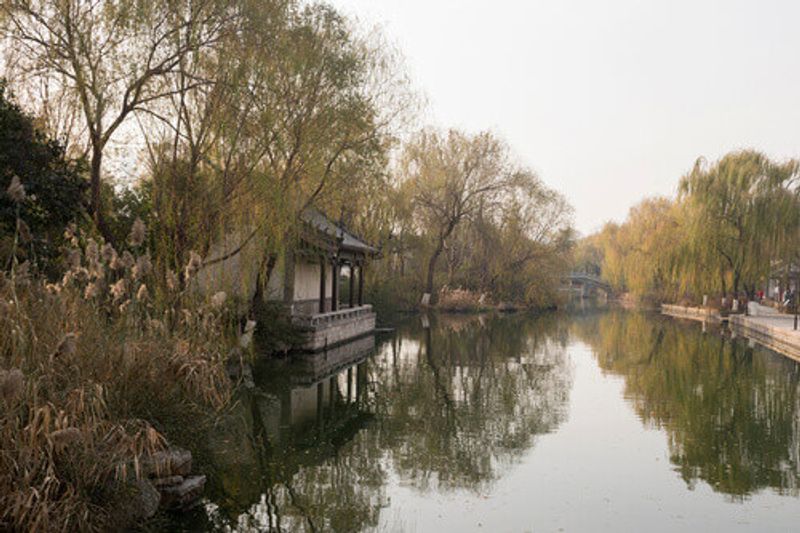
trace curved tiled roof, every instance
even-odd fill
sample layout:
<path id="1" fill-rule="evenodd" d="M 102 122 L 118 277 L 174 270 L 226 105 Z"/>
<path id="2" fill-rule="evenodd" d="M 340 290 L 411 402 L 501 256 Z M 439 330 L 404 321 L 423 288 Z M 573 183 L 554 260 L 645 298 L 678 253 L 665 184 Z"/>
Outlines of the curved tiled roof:
<path id="1" fill-rule="evenodd" d="M 339 248 L 343 250 L 368 254 L 375 254 L 379 253 L 379 249 L 370 245 L 353 234 L 340 225 L 332 221 L 322 213 L 315 209 L 307 209 L 301 216 L 303 221 L 327 236 L 335 239 L 339 244 Z"/>

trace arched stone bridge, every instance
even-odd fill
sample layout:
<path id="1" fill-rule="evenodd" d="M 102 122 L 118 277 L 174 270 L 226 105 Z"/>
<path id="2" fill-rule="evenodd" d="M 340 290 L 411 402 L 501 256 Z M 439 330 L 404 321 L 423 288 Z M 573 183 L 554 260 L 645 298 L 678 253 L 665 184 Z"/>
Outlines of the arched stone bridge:
<path id="1" fill-rule="evenodd" d="M 569 292 L 582 298 L 597 297 L 597 296 L 608 297 L 612 291 L 610 285 L 597 276 L 591 274 L 576 272 L 572 272 L 562 277 L 562 283 L 561 290 Z"/>

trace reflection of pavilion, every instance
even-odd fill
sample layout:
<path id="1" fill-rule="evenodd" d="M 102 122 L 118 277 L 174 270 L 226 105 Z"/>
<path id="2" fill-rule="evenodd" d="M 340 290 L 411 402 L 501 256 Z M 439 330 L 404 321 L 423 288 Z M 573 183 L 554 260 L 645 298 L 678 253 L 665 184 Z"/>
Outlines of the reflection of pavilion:
<path id="1" fill-rule="evenodd" d="M 308 439 L 316 440 L 327 437 L 340 442 L 346 441 L 355 434 L 372 415 L 367 395 L 366 360 L 375 352 L 375 336 L 367 336 L 326 351 L 299 355 L 292 361 L 287 379 L 282 381 L 282 386 L 276 391 L 279 399 L 271 408 L 270 423 L 265 423 L 265 431 L 269 440 L 276 444 L 298 444 Z"/>
<path id="2" fill-rule="evenodd" d="M 375 353 L 375 336 L 370 335 L 323 352 L 299 354 L 282 366 L 277 361 L 265 361 L 256 374 L 256 388 L 242 392 L 237 410 L 218 424 L 209 439 L 209 446 L 216 467 L 221 473 L 212 489 L 217 494 L 211 499 L 219 504 L 220 521 L 216 528 L 239 515 L 260 524 L 252 530 L 277 531 L 293 531 L 319 517 L 314 516 L 316 507 L 305 504 L 306 498 L 320 504 L 318 493 L 326 493 L 320 486 L 305 482 L 302 474 L 334 459 L 373 418 L 374 404 L 367 386 L 367 361 Z M 345 500 L 345 505 L 369 507 L 377 504 L 367 496 L 355 502 Z M 346 491 L 336 490 L 337 498 L 356 486 L 356 482 L 348 482 Z M 372 495 L 372 489 L 364 488 L 364 492 Z"/>
<path id="3" fill-rule="evenodd" d="M 380 488 L 361 481 L 363 477 L 373 480 L 382 473 L 380 463 L 368 460 L 356 465 L 341 465 L 338 459 L 374 417 L 374 402 L 367 388 L 367 362 L 375 351 L 375 337 L 371 335 L 320 353 L 301 354 L 283 363 L 265 360 L 257 369 L 255 389 L 243 391 L 239 410 L 227 419 L 220 436 L 210 439 L 214 463 L 220 474 L 214 482 L 211 499 L 216 505 L 207 509 L 215 524 L 204 529 L 219 529 L 257 531 L 300 531 L 361 530 L 387 504 Z M 357 525 L 340 527 L 330 525 L 352 523 Z"/>

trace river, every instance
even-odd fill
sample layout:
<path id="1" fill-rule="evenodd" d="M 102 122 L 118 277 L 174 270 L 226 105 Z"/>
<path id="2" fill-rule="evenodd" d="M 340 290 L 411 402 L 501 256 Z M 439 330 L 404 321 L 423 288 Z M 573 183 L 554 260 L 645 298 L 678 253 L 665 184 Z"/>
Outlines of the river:
<path id="1" fill-rule="evenodd" d="M 385 337 L 363 339 L 351 346 L 299 362 L 270 362 L 256 369 L 256 388 L 245 393 L 208 439 L 207 464 L 209 479 L 206 504 L 178 524 L 184 530 L 445 532 L 606 531 L 796 531 L 800 514 L 800 366 L 722 330 L 652 314 L 615 310 L 589 309 L 542 315 L 414 317 Z"/>

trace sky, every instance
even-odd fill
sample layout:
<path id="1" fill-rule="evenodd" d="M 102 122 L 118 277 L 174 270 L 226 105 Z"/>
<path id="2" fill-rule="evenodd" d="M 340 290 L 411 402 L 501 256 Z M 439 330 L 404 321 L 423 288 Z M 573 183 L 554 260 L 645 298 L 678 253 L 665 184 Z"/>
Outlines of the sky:
<path id="1" fill-rule="evenodd" d="M 712 161 L 734 149 L 755 148 L 778 160 L 800 156 L 800 0 L 328 0 L 367 29 L 378 25 L 387 39 L 400 50 L 415 89 L 427 98 L 424 123 L 443 128 L 457 127 L 472 133 L 489 129 L 508 141 L 520 162 L 536 171 L 545 183 L 563 193 L 575 209 L 576 228 L 587 235 L 609 220 L 623 221 L 630 208 L 646 196 L 674 194 L 679 180 L 700 156 Z"/>

